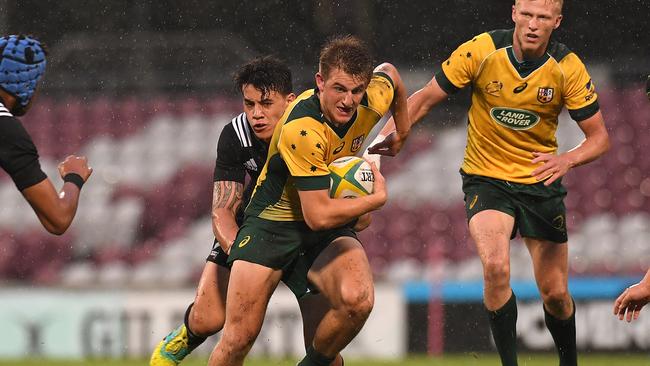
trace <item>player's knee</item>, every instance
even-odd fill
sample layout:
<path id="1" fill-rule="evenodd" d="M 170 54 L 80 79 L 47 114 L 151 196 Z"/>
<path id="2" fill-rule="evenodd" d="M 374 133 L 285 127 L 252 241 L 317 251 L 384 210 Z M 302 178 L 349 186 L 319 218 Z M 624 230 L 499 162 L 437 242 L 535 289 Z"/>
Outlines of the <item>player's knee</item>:
<path id="1" fill-rule="evenodd" d="M 374 306 L 374 291 L 371 284 L 356 286 L 345 288 L 341 293 L 341 307 L 345 312 L 348 318 L 352 320 L 364 320 L 368 317 Z"/>
<path id="2" fill-rule="evenodd" d="M 500 258 L 497 257 L 493 258 L 489 258 L 484 261 L 484 273 L 485 281 L 494 285 L 505 284 L 509 283 L 510 271 L 510 267 L 508 258 Z"/>
<path id="3" fill-rule="evenodd" d="M 198 336 L 207 337 L 217 333 L 222 329 L 225 321 L 224 314 L 214 310 L 210 313 L 202 310 L 198 307 L 194 307 L 190 314 L 189 321 L 191 331 Z"/>
<path id="4" fill-rule="evenodd" d="M 234 355 L 245 355 L 252 346 L 257 336 L 257 332 L 252 330 L 241 327 L 233 328 L 230 331 L 224 333 L 220 342 L 224 348 L 226 350 Z"/>
<path id="5" fill-rule="evenodd" d="M 550 308 L 561 308 L 572 302 L 567 288 L 563 286 L 548 286 L 550 287 L 540 288 L 540 294 L 545 305 Z"/>

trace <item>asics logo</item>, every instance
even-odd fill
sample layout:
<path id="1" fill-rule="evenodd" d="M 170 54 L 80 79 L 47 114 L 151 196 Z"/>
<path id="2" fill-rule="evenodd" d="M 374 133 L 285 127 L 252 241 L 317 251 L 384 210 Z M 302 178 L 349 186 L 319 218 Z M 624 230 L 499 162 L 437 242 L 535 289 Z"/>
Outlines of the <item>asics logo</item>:
<path id="1" fill-rule="evenodd" d="M 479 194 L 475 195 L 471 202 L 470 201 L 469 207 L 470 211 L 474 207 L 478 200 L 478 195 Z"/>
<path id="2" fill-rule="evenodd" d="M 517 94 L 522 92 L 526 89 L 528 85 L 527 82 L 524 82 L 524 83 L 518 86 L 513 89 L 513 93 Z"/>
<path id="3" fill-rule="evenodd" d="M 248 244 L 251 238 L 250 236 L 246 236 L 239 242 L 238 247 L 241 248 Z"/>
<path id="4" fill-rule="evenodd" d="M 560 231 L 565 231 L 565 220 L 563 215 L 557 215 L 553 220 L 552 224 L 554 228 Z"/>
<path id="5" fill-rule="evenodd" d="M 343 149 L 345 145 L 345 141 L 342 141 L 341 145 L 334 149 L 333 154 L 337 154 L 341 152 Z"/>

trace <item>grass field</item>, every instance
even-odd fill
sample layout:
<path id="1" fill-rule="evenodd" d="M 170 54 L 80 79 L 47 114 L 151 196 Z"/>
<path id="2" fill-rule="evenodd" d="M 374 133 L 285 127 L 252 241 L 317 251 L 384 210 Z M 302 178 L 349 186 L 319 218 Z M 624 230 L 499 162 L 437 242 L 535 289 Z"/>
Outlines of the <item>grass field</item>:
<path id="1" fill-rule="evenodd" d="M 498 358 L 492 355 L 469 354 L 471 355 L 451 355 L 438 358 L 418 357 L 389 362 L 385 361 L 359 360 L 346 360 L 346 366 L 449 366 L 500 366 Z M 148 365 L 147 360 L 94 360 L 75 361 L 63 360 L 53 361 L 41 359 L 33 359 L 31 360 L 0 360 L 0 365 L 15 366 L 116 366 L 135 366 Z M 633 366 L 650 365 L 650 355 L 623 355 L 611 354 L 609 355 L 581 355 L 579 361 L 582 366 L 611 366 L 618 365 Z M 519 359 L 519 366 L 553 366 L 558 364 L 557 357 L 553 355 L 536 355 L 521 355 Z M 246 361 L 246 366 L 295 366 L 296 360 L 257 360 Z M 193 366 L 206 365 L 208 360 L 195 358 L 182 363 L 182 366 Z"/>

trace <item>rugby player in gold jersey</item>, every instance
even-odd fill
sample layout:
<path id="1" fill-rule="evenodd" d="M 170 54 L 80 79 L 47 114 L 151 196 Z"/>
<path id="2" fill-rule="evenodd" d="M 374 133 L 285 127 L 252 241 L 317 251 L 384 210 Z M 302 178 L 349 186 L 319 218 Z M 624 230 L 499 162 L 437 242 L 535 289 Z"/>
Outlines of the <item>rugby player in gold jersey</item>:
<path id="1" fill-rule="evenodd" d="M 357 38 L 349 36 L 332 39 L 321 50 L 315 88 L 304 92 L 290 105 L 274 130 L 266 162 L 259 177 L 243 223 L 232 246 L 228 261 L 232 264 L 226 304 L 226 318 L 222 337 L 210 357 L 209 365 L 230 366 L 241 365 L 260 331 L 269 299 L 281 279 L 299 297 L 305 294 L 308 282 L 326 298 L 331 307 L 320 322 L 300 366 L 329 366 L 361 329 L 375 304 L 371 270 L 364 250 L 351 226 L 357 218 L 381 207 L 387 198 L 384 180 L 375 165 L 371 164 L 375 179 L 373 193 L 354 199 L 329 198 L 330 181 L 328 165 L 339 157 L 360 154 L 363 143 L 376 124 L 391 110 L 394 116 L 397 132 L 389 142 L 396 152 L 408 135 L 410 125 L 407 112 L 406 91 L 397 69 L 386 62 L 374 68 L 367 46 Z"/>
<path id="2" fill-rule="evenodd" d="M 571 169 L 594 160 L 608 150 L 609 140 L 592 81 L 580 59 L 564 45 L 551 40 L 551 33 L 559 27 L 562 20 L 562 0 L 517 0 L 512 7 L 514 29 L 493 31 L 480 34 L 458 47 L 442 65 L 442 70 L 426 85 L 408 99 L 409 114 L 413 124 L 422 119 L 432 107 L 446 99 L 448 95 L 468 85 L 472 85 L 472 101 L 469 113 L 467 145 L 461 170 L 469 230 L 483 266 L 484 284 L 484 302 L 497 348 L 504 365 L 517 365 L 516 346 L 516 298 L 510 286 L 509 242 L 519 231 L 531 255 L 536 282 L 544 304 L 545 322 L 552 335 L 560 357 L 560 365 L 576 365 L 575 306 L 568 289 L 568 256 L 564 198 L 566 194 L 560 179 Z M 559 114 L 565 106 L 584 134 L 585 139 L 569 152 L 559 152 L 555 135 Z M 386 149 L 380 143 L 369 151 L 381 153 Z"/>

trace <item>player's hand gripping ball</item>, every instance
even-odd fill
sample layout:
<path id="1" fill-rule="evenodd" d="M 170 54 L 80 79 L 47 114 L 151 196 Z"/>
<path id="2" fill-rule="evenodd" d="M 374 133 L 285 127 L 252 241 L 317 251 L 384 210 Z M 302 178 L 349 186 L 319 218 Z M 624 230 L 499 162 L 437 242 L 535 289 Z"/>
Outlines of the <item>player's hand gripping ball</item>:
<path id="1" fill-rule="evenodd" d="M 373 192 L 374 178 L 371 168 L 368 162 L 361 158 L 352 156 L 338 158 L 329 165 L 330 177 L 330 198 L 355 198 L 367 195 Z"/>

